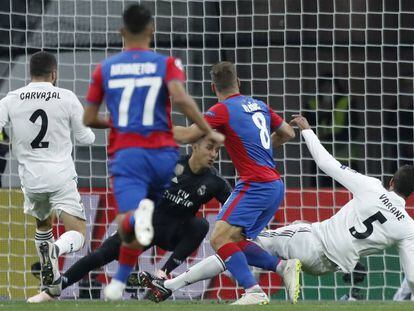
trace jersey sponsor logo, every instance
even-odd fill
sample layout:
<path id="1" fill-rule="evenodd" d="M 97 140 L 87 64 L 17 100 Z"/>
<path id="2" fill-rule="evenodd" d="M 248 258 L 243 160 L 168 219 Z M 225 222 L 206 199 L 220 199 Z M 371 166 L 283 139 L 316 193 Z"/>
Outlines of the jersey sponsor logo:
<path id="1" fill-rule="evenodd" d="M 157 65 L 154 63 L 147 62 L 145 63 L 123 63 L 115 64 L 111 65 L 110 70 L 110 75 L 111 77 L 115 76 L 124 75 L 145 75 L 154 74 L 157 70 Z"/>
<path id="2" fill-rule="evenodd" d="M 197 190 L 197 194 L 200 196 L 203 196 L 206 192 L 206 187 L 205 185 L 201 185 Z"/>
<path id="3" fill-rule="evenodd" d="M 379 198 L 383 204 L 397 219 L 399 221 L 405 218 L 405 215 L 403 215 L 402 211 L 400 211 L 397 207 L 393 206 L 388 197 L 384 194 L 382 194 Z"/>
<path id="4" fill-rule="evenodd" d="M 60 94 L 59 92 L 54 92 L 50 91 L 46 92 L 47 91 L 44 91 L 40 92 L 24 92 L 20 93 L 20 99 L 23 100 L 42 99 L 46 101 L 48 101 L 51 99 L 61 99 Z"/>
<path id="5" fill-rule="evenodd" d="M 182 206 L 190 208 L 195 204 L 190 200 L 189 201 L 190 195 L 191 194 L 181 189 L 179 189 L 177 193 L 172 193 L 167 190 L 164 193 L 164 198 L 176 204 L 178 204 Z"/>

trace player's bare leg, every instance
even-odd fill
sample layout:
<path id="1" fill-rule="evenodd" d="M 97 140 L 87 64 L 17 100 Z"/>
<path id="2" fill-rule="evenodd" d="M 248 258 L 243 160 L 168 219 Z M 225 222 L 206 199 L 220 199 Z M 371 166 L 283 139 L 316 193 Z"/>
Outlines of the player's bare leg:
<path id="1" fill-rule="evenodd" d="M 234 305 L 268 304 L 269 300 L 267 296 L 260 287 L 250 270 L 248 264 L 246 257 L 240 248 L 237 243 L 245 239 L 242 233 L 242 228 L 240 227 L 233 226 L 224 221 L 220 220 L 217 221 L 211 237 L 211 245 L 226 265 L 226 267 L 236 279 L 240 285 L 244 287 L 246 293 L 240 299 L 233 303 Z"/>
<path id="2" fill-rule="evenodd" d="M 136 210 L 119 216 L 118 219 L 119 224 L 118 231 L 123 241 L 120 250 L 118 271 L 109 284 L 104 288 L 104 295 L 106 300 L 118 300 L 122 299 L 122 295 L 126 286 L 125 275 L 127 279 L 130 273 L 137 262 L 138 258 L 144 247 L 149 245 L 152 242 L 154 231 L 152 224 L 152 217 L 154 209 L 154 203 L 148 199 L 143 199 Z"/>

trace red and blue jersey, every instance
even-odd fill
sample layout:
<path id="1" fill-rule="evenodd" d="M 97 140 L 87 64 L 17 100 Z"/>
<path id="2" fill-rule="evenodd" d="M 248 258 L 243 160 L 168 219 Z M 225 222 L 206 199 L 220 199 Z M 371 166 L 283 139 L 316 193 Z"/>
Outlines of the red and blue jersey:
<path id="1" fill-rule="evenodd" d="M 275 164 L 273 158 L 271 133 L 283 124 L 283 119 L 278 115 L 267 105 L 262 101 L 246 96 L 240 94 L 236 94 L 229 97 L 225 100 L 216 104 L 205 113 L 205 118 L 211 126 L 222 133 L 226 136 L 225 146 L 237 171 L 240 178 L 245 181 L 260 182 L 268 182 L 280 179 L 280 175 L 275 168 Z"/>
<path id="2" fill-rule="evenodd" d="M 104 99 L 110 113 L 112 126 L 109 141 L 108 153 L 112 154 L 118 150 L 133 147 L 153 149 L 167 147 L 177 147 L 172 135 L 171 106 L 167 85 L 169 81 L 176 79 L 182 81 L 186 80 L 182 67 L 181 62 L 177 59 L 159 54 L 150 50 L 138 49 L 128 49 L 107 59 L 97 66 L 92 77 L 87 96 L 87 101 L 92 104 L 100 105 Z"/>

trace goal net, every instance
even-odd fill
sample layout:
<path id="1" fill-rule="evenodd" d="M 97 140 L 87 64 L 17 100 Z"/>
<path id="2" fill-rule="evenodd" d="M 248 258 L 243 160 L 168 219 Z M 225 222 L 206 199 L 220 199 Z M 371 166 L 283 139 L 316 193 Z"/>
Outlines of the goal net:
<path id="1" fill-rule="evenodd" d="M 209 67 L 221 59 L 236 62 L 243 93 L 262 99 L 287 120 L 300 111 L 311 121 L 324 145 L 346 165 L 387 182 L 399 165 L 413 162 L 413 126 L 414 2 L 410 0 L 391 1 L 323 0 L 311 1 L 299 0 L 207 1 L 185 0 L 167 1 L 143 1 L 154 13 L 156 29 L 154 47 L 156 51 L 181 58 L 186 67 L 188 91 L 196 100 L 204 112 L 216 102 L 210 89 Z M 118 32 L 122 11 L 131 1 L 109 0 L 5 0 L 0 2 L 0 96 L 29 82 L 27 65 L 31 55 L 42 48 L 56 53 L 59 65 L 58 86 L 72 90 L 84 101 L 92 69 L 104 58 L 121 50 L 122 43 Z M 21 299 L 33 295 L 38 289 L 39 282 L 32 274 L 32 265 L 38 260 L 34 246 L 34 221 L 23 214 L 16 160 L 11 156 L 7 127 L 0 145 L 1 190 L 0 195 L 0 299 Z M 317 169 L 301 139 L 297 138 L 275 152 L 277 167 L 283 175 L 287 190 L 285 201 L 270 226 L 276 227 L 301 219 L 313 222 L 327 219 L 350 199 L 349 193 Z M 87 244 L 83 250 L 60 261 L 63 272 L 78 259 L 94 249 L 115 230 L 113 198 L 109 189 L 106 148 L 107 132 L 98 129 L 96 143 L 91 147 L 75 146 L 73 154 L 79 176 L 79 185 L 87 214 Z M 360 282 L 355 276 L 345 283 L 342 273 L 333 273 L 320 278 L 302 274 L 302 298 L 306 300 L 337 299 L 349 293 L 362 299 L 391 299 L 403 277 L 397 253 L 391 248 L 385 252 L 360 260 L 366 270 L 366 277 Z M 173 299 L 232 299 L 240 295 L 230 277 L 223 275 L 176 292 Z M 101 287 L 116 270 L 116 262 L 92 272 L 80 283 L 66 289 L 62 296 L 68 298 L 99 295 Z M 285 299 L 285 292 L 278 276 L 265 272 L 255 271 L 261 285 L 274 299 Z M 140 261 L 141 269 L 151 271 L 159 268 L 169 255 L 158 248 L 145 252 Z M 213 253 L 207 237 L 200 249 L 173 273 L 181 273 L 194 263 Z M 221 173 L 233 184 L 236 178 L 234 167 L 223 149 L 216 164 Z M 217 202 L 211 202 L 199 212 L 213 224 L 219 207 Z M 174 124 L 189 124 L 181 114 L 173 112 Z M 145 293 L 131 289 L 126 295 L 142 297 Z M 55 234 L 62 233 L 63 227 L 56 225 Z M 189 148 L 183 145 L 182 152 L 188 152 Z M 411 200 L 408 211 L 413 214 Z"/>

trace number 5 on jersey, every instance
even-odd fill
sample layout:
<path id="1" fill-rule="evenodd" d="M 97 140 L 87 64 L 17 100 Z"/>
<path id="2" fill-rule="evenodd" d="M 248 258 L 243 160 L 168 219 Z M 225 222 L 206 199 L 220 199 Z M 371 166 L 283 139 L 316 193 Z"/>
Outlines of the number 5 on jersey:
<path id="1" fill-rule="evenodd" d="M 364 232 L 358 232 L 354 226 L 349 229 L 350 234 L 357 239 L 365 239 L 369 237 L 373 232 L 374 229 L 373 224 L 377 220 L 380 224 L 384 224 L 387 220 L 385 216 L 379 211 L 378 212 L 364 220 L 362 223 L 365 225 L 366 229 Z"/>
<path id="2" fill-rule="evenodd" d="M 121 88 L 123 89 L 119 105 L 118 126 L 124 127 L 128 126 L 128 117 L 129 109 L 131 102 L 131 98 L 136 88 L 141 89 L 139 88 L 149 87 L 145 100 L 144 105 L 142 116 L 142 126 L 152 126 L 154 122 L 154 111 L 156 102 L 162 83 L 162 77 L 145 77 L 136 79 L 134 78 L 117 79 L 113 79 L 108 81 L 108 87 L 111 89 Z"/>

